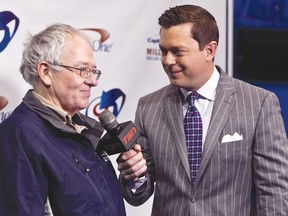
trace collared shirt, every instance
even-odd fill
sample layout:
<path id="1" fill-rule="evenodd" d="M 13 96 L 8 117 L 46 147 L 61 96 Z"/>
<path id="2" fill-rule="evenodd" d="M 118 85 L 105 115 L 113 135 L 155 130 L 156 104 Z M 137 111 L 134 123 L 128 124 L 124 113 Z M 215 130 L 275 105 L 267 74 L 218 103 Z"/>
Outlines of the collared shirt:
<path id="1" fill-rule="evenodd" d="M 64 124 L 68 125 L 70 127 L 79 133 L 81 133 L 86 127 L 82 125 L 77 125 L 74 121 L 73 123 L 72 118 L 67 112 L 62 109 L 58 107 L 42 96 L 37 93 L 33 90 L 33 94 L 42 104 L 51 109 L 60 117 Z"/>
<path id="2" fill-rule="evenodd" d="M 204 144 L 206 137 L 211 117 L 215 98 L 216 94 L 217 85 L 220 77 L 220 75 L 215 66 L 212 74 L 210 78 L 202 87 L 197 90 L 197 93 L 201 95 L 195 102 L 195 105 L 199 112 L 201 116 L 203 125 L 203 130 L 202 139 L 203 139 L 202 143 Z M 180 88 L 181 91 L 185 99 L 184 98 L 182 106 L 183 110 L 183 120 L 184 118 L 188 107 L 187 96 L 192 92 L 186 90 L 182 88 Z"/>
<path id="3" fill-rule="evenodd" d="M 207 133 L 208 128 L 212 113 L 216 92 L 217 85 L 220 77 L 220 75 L 215 66 L 212 74 L 209 80 L 199 89 L 197 91 L 201 96 L 195 101 L 195 105 L 199 112 L 201 116 L 203 125 L 203 135 L 202 133 L 203 141 L 203 145 L 205 140 Z M 142 184 L 146 182 L 147 178 L 145 177 L 141 177 L 141 178 L 135 181 L 132 180 L 128 182 L 128 187 L 132 190 L 133 194 Z M 192 92 L 181 88 L 180 89 L 185 99 L 183 102 L 182 106 L 183 110 L 183 120 L 184 118 L 188 107 L 187 96 Z"/>

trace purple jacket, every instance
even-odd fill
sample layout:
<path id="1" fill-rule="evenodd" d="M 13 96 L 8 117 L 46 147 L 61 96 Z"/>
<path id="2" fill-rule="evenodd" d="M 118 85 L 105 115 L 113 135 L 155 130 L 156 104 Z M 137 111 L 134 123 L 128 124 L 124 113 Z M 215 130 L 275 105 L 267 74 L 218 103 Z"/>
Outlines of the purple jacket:
<path id="1" fill-rule="evenodd" d="M 55 112 L 44 106 L 35 98 L 30 90 L 23 99 L 23 101 L 14 111 L 9 117 L 0 124 L 0 215 L 11 216 L 36 216 L 44 215 L 44 208 L 48 195 L 54 215 L 69 216 L 98 216 L 103 215 L 108 216 L 126 216 L 124 203 L 117 178 L 115 174 L 104 160 L 94 150 L 104 130 L 100 123 L 79 113 L 79 121 L 89 129 L 80 134 L 64 124 Z"/>

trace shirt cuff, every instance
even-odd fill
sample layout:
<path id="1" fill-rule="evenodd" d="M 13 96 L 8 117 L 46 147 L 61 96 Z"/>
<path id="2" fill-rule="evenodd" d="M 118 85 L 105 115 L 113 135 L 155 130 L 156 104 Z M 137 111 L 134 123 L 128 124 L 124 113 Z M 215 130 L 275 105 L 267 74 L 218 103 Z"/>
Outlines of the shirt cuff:
<path id="1" fill-rule="evenodd" d="M 128 186 L 134 194 L 138 188 L 139 188 L 146 182 L 147 178 L 144 176 L 143 176 L 141 177 L 140 178 L 136 180 L 132 180 L 128 181 Z"/>

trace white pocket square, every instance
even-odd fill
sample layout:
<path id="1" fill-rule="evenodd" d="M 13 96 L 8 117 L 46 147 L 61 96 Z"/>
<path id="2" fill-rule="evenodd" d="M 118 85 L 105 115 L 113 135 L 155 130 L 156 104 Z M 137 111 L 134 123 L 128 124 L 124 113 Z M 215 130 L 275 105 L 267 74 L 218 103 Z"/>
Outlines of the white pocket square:
<path id="1" fill-rule="evenodd" d="M 221 143 L 225 143 L 234 141 L 238 141 L 243 140 L 243 136 L 238 134 L 239 133 L 235 132 L 232 137 L 230 134 L 225 134 L 227 135 L 223 136 Z"/>

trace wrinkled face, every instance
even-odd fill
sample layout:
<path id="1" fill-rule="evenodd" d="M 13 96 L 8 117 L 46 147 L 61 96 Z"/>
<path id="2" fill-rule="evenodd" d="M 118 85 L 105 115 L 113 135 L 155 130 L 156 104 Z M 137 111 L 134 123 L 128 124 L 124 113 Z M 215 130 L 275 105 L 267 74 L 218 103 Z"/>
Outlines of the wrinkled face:
<path id="1" fill-rule="evenodd" d="M 186 23 L 167 28 L 161 28 L 160 33 L 160 41 L 159 45 L 162 53 L 161 61 L 163 67 L 169 78 L 171 84 L 175 86 L 195 91 L 201 87 L 210 77 L 213 71 L 213 61 L 214 53 L 211 49 L 211 44 L 205 46 L 201 52 L 199 48 L 199 44 L 196 40 L 191 37 L 191 31 L 192 23 Z M 216 47 L 215 43 L 211 43 Z"/>
<path id="2" fill-rule="evenodd" d="M 77 112 L 87 107 L 89 103 L 90 92 L 92 87 L 97 86 L 98 81 L 94 75 L 88 78 L 84 78 L 80 76 L 80 71 L 76 69 L 61 67 L 55 71 L 50 65 L 49 67 L 50 85 L 48 89 L 48 93 L 45 97 L 53 103 L 69 113 L 70 115 L 74 115 Z M 71 41 L 67 44 L 59 64 L 67 65 L 75 67 L 85 67 L 96 68 L 94 60 L 93 51 L 89 42 L 82 38 L 78 36 L 74 36 Z"/>

